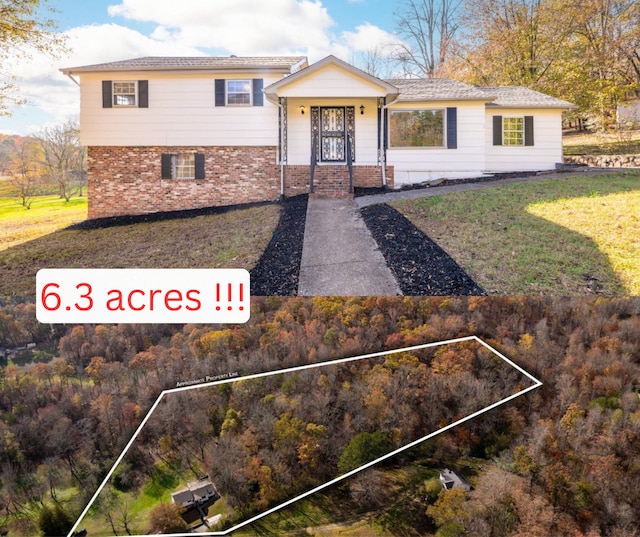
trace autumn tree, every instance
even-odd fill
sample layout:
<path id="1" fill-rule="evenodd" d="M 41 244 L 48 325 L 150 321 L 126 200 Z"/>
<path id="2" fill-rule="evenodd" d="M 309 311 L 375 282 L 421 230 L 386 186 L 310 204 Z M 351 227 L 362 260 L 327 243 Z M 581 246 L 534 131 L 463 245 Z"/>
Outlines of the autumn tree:
<path id="1" fill-rule="evenodd" d="M 15 141 L 15 154 L 13 155 L 12 164 L 10 171 L 10 183 L 14 188 L 21 203 L 26 209 L 30 209 L 33 200 L 33 196 L 36 195 L 38 187 L 42 182 L 42 170 L 39 164 L 39 149 L 38 145 L 34 139 L 25 137 Z"/>
<path id="2" fill-rule="evenodd" d="M 636 0 L 587 0 L 580 2 L 564 2 L 560 0 L 467 0 L 462 18 L 464 30 L 456 44 L 455 62 L 451 62 L 447 74 L 471 83 L 492 86 L 523 86 L 550 94 L 577 104 L 601 128 L 613 126 L 616 106 L 623 98 L 640 93 L 640 6 Z"/>
<path id="3" fill-rule="evenodd" d="M 181 516 L 181 509 L 177 504 L 164 502 L 159 504 L 152 510 L 150 518 L 150 533 L 163 534 L 183 532 L 187 530 L 187 525 Z"/>
<path id="4" fill-rule="evenodd" d="M 6 115 L 9 111 L 10 104 L 22 104 L 24 100 L 16 95 L 17 89 L 14 83 L 15 77 L 13 73 L 5 71 L 11 58 L 19 58 L 23 63 L 33 51 L 55 56 L 64 47 L 64 41 L 62 36 L 53 32 L 55 25 L 53 20 L 43 15 L 46 11 L 42 8 L 48 0 L 0 0 L 0 67 L 0 111 L 0 115 Z"/>
<path id="5" fill-rule="evenodd" d="M 564 70 L 567 77 L 566 84 L 563 89 L 571 99 L 583 109 L 589 111 L 599 127 L 604 128 L 613 126 L 616 120 L 615 113 L 617 104 L 629 96 L 640 94 L 640 4 L 635 0 L 585 0 L 576 4 L 574 8 L 575 27 L 569 47 L 572 53 L 570 62 Z"/>

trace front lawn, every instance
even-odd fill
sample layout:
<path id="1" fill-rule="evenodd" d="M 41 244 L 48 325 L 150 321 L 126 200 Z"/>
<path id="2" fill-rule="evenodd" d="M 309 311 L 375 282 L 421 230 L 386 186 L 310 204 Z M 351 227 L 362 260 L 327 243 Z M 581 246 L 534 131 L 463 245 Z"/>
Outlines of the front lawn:
<path id="1" fill-rule="evenodd" d="M 85 220 L 87 216 L 87 197 L 72 197 L 68 203 L 57 195 L 47 195 L 37 196 L 32 199 L 30 210 L 20 204 L 15 196 L 8 193 L 6 189 L 0 188 L 0 252 L 19 244 L 53 232 L 72 224 Z"/>
<path id="2" fill-rule="evenodd" d="M 280 212 L 279 205 L 269 204 L 189 218 L 147 222 L 97 229 L 75 230 L 63 229 L 4 250 L 0 252 L 0 295 L 33 295 L 35 291 L 35 275 L 40 268 L 244 268 L 248 270 L 253 267 L 266 247 L 277 225 Z"/>
<path id="3" fill-rule="evenodd" d="M 515 184 L 473 191 L 396 202 L 392 205 L 441 246 L 490 294 L 619 295 L 640 295 L 640 193 L 640 172 L 624 172 L 597 176 L 581 175 Z"/>

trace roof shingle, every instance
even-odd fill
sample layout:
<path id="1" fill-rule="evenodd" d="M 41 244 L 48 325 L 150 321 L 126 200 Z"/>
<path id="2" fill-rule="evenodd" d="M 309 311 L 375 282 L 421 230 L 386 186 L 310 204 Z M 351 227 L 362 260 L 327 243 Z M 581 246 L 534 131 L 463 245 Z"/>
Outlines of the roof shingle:
<path id="1" fill-rule="evenodd" d="M 573 108 L 576 106 L 571 103 L 534 90 L 519 86 L 511 87 L 480 87 L 476 89 L 494 97 L 493 102 L 488 106 L 495 107 L 534 108 Z"/>
<path id="2" fill-rule="evenodd" d="M 62 73 L 71 74 L 86 72 L 123 71 L 155 71 L 178 70 L 227 70 L 250 69 L 269 69 L 287 71 L 307 58 L 303 56 L 256 57 L 238 57 L 234 56 L 218 57 L 204 56 L 200 57 L 145 57 L 112 62 L 67 68 L 63 68 Z"/>
<path id="3" fill-rule="evenodd" d="M 475 87 L 452 79 L 442 78 L 427 78 L 423 79 L 390 79 L 386 81 L 399 89 L 400 92 L 399 101 L 466 100 L 492 101 L 493 97 Z"/>

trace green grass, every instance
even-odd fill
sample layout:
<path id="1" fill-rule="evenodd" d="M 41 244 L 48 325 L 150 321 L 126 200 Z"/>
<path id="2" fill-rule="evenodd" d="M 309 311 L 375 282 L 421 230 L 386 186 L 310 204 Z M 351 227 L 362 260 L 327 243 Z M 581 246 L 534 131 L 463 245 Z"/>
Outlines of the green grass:
<path id="1" fill-rule="evenodd" d="M 595 176 L 581 175 L 516 184 L 439 196 L 396 202 L 391 204 L 441 246 L 490 294 L 548 294 L 563 295 L 604 294 L 609 295 L 640 294 L 640 222 L 640 172 L 627 172 Z"/>
<path id="2" fill-rule="evenodd" d="M 119 504 L 128 506 L 130 518 L 132 520 L 131 527 L 138 534 L 144 534 L 149 529 L 151 512 L 160 502 L 171 502 L 171 493 L 185 486 L 187 481 L 187 476 L 168 467 L 163 463 L 158 463 L 153 474 L 144 485 L 141 491 L 117 492 Z M 87 515 L 83 518 L 79 526 L 87 529 L 89 536 L 105 536 L 113 535 L 109 525 L 104 516 L 92 508 Z M 114 513 L 117 519 L 118 510 L 114 508 Z"/>
<path id="3" fill-rule="evenodd" d="M 439 475 L 437 470 L 415 463 L 410 465 L 377 468 L 382 477 L 387 496 L 380 507 L 374 510 L 358 507 L 350 498 L 345 488 L 351 480 L 346 480 L 342 486 L 335 486 L 307 497 L 252 524 L 233 533 L 242 536 L 248 535 L 284 536 L 313 535 L 319 537 L 338 535 L 346 537 L 380 537 L 396 535 L 411 537 L 420 535 L 419 531 L 413 528 L 410 523 L 405 523 L 396 516 L 405 510 L 415 497 L 424 497 L 424 481 Z M 389 517 L 393 519 L 393 531 L 385 530 L 378 521 Z"/>
<path id="4" fill-rule="evenodd" d="M 584 133 L 565 135 L 563 138 L 563 151 L 565 155 L 607 155 L 630 154 L 640 154 L 640 131 L 621 131 L 623 132 L 610 134 L 604 133 Z"/>
<path id="5" fill-rule="evenodd" d="M 87 197 L 72 197 L 68 203 L 57 195 L 46 195 L 34 197 L 30 210 L 21 205 L 15 197 L 11 197 L 7 192 L 6 184 L 0 183 L 0 251 L 7 249 L 27 241 L 46 235 L 71 224 L 85 220 L 87 216 Z"/>
<path id="6" fill-rule="evenodd" d="M 224 213 L 190 218 L 89 230 L 58 230 L 0 251 L 0 295 L 32 295 L 35 291 L 35 274 L 41 268 L 252 268 L 260 257 L 277 225 L 280 209 L 275 203 L 243 209 L 231 210 Z"/>

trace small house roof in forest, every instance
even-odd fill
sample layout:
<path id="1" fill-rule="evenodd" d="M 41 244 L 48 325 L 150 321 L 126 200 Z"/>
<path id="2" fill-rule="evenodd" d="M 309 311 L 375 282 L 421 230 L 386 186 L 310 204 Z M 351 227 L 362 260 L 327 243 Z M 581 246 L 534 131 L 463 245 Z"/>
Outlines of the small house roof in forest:
<path id="1" fill-rule="evenodd" d="M 444 488 L 448 490 L 460 488 L 467 491 L 471 491 L 471 486 L 465 478 L 456 472 L 452 470 L 448 469 L 440 470 L 440 480 Z"/>
<path id="2" fill-rule="evenodd" d="M 216 499 L 220 496 L 212 482 L 207 476 L 197 481 L 187 483 L 187 487 L 171 494 L 172 501 L 177 504 L 187 507 L 197 504 L 202 504 L 207 502 L 212 499 Z"/>

